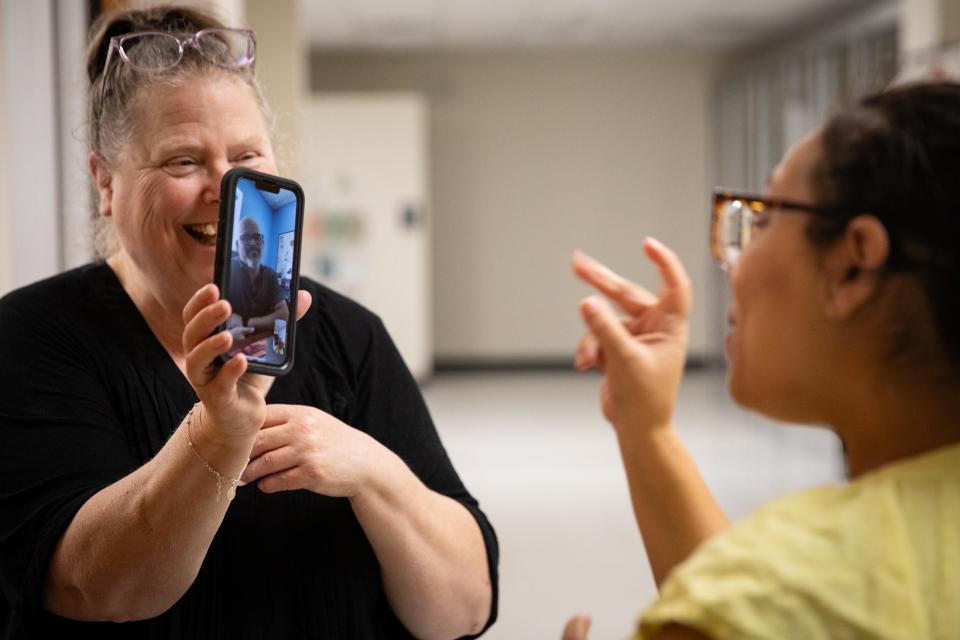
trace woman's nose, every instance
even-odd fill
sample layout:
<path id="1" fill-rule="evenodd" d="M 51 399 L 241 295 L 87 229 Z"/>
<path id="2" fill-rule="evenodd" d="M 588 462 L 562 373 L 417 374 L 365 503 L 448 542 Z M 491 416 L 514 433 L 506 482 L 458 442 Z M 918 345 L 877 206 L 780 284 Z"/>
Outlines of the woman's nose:
<path id="1" fill-rule="evenodd" d="M 224 174 L 232 168 L 231 164 L 225 160 L 220 161 L 211 162 L 208 168 L 208 182 L 204 189 L 204 202 L 211 204 L 219 204 L 221 184 Z"/>

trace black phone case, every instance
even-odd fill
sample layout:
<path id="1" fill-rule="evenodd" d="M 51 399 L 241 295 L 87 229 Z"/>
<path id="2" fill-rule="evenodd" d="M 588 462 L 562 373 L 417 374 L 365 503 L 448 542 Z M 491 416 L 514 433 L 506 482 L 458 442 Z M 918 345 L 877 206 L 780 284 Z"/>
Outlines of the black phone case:
<path id="1" fill-rule="evenodd" d="M 245 168 L 234 168 L 225 173 L 221 181 L 219 219 L 216 250 L 214 280 L 220 291 L 220 298 L 224 298 L 224 292 L 228 290 L 231 254 L 230 242 L 233 236 L 233 216 L 237 180 L 247 178 L 253 180 L 259 189 L 261 184 L 270 186 L 270 190 L 277 188 L 288 189 L 295 194 L 297 203 L 295 221 L 293 264 L 290 283 L 291 299 L 289 303 L 290 318 L 288 322 L 288 344 L 286 350 L 286 359 L 283 365 L 272 365 L 248 360 L 247 371 L 276 376 L 286 375 L 292 368 L 294 363 L 297 303 L 299 287 L 299 274 L 302 232 L 304 213 L 304 197 L 302 189 L 295 181 Z M 218 357 L 216 364 L 223 365 L 227 359 L 225 354 Z M 214 333 L 225 330 L 225 322 Z"/>

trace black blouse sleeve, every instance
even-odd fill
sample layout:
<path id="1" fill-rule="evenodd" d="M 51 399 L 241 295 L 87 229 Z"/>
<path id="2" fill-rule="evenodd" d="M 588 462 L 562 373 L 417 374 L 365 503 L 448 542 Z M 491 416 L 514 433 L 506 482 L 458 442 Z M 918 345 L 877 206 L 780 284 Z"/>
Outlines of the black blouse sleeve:
<path id="1" fill-rule="evenodd" d="M 27 635 L 31 620 L 40 614 L 43 583 L 54 548 L 79 508 L 93 494 L 139 466 L 130 453 L 97 370 L 103 360 L 84 341 L 81 323 L 68 298 L 28 289 L 10 294 L 0 302 L 0 590 L 3 604 L 0 610 L 0 629 L 8 637 Z"/>
<path id="2" fill-rule="evenodd" d="M 476 500 L 465 488 L 446 453 L 417 384 L 379 318 L 373 317 L 367 324 L 366 348 L 357 368 L 357 400 L 350 424 L 368 432 L 401 457 L 410 468 L 430 489 L 459 501 L 476 518 L 485 544 L 493 595 L 490 614 L 484 630 L 496 620 L 498 600 L 498 544 L 494 530 Z"/>

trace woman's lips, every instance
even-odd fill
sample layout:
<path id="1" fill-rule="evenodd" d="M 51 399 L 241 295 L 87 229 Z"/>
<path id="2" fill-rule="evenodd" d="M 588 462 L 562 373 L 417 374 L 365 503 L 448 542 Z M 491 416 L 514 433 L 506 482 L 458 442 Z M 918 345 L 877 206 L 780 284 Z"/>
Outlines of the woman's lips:
<path id="1" fill-rule="evenodd" d="M 183 225 L 184 230 L 193 238 L 201 244 L 205 246 L 215 246 L 217 237 L 217 224 L 213 223 L 203 223 L 201 224 L 187 224 Z"/>

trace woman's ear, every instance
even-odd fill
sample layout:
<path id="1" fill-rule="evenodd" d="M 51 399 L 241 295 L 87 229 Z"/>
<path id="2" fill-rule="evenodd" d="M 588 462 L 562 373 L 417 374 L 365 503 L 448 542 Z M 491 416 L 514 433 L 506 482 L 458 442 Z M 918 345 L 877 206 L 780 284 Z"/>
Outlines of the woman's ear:
<path id="1" fill-rule="evenodd" d="M 102 158 L 96 152 L 90 151 L 88 158 L 88 165 L 98 193 L 98 210 L 101 216 L 108 217 L 112 214 L 112 173 Z"/>
<path id="2" fill-rule="evenodd" d="M 875 294 L 881 281 L 881 271 L 889 256 L 890 250 L 889 236 L 883 223 L 873 215 L 863 214 L 855 217 L 849 221 L 843 235 L 827 252 L 825 267 L 827 281 L 826 296 L 826 312 L 828 317 L 835 320 L 842 320 L 851 316 Z"/>

